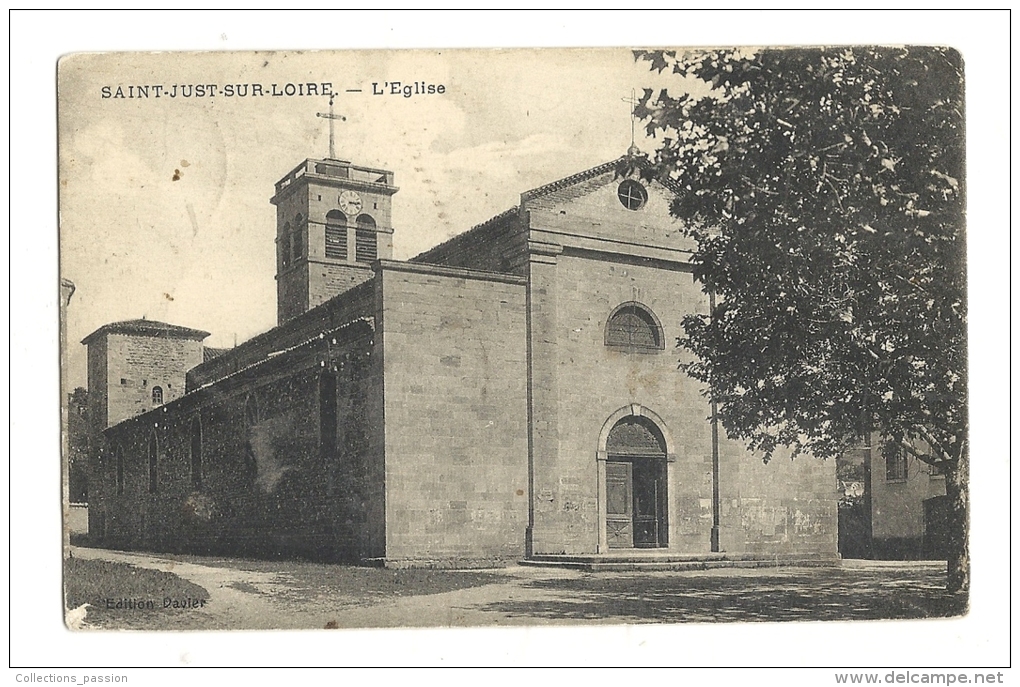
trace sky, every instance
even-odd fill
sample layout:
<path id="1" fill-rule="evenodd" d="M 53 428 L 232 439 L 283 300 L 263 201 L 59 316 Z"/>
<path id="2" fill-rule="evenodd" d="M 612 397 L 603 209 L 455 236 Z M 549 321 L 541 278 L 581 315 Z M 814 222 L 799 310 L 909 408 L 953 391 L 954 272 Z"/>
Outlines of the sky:
<path id="1" fill-rule="evenodd" d="M 59 63 L 60 272 L 77 286 L 68 320 L 71 385 L 85 384 L 82 338 L 107 322 L 144 317 L 210 331 L 206 344 L 225 348 L 276 325 L 273 184 L 306 158 L 328 156 L 328 124 L 315 114 L 329 110 L 326 96 L 225 96 L 224 85 L 261 84 L 267 93 L 286 92 L 286 84 L 328 83 L 337 94 L 334 111 L 347 119 L 336 123 L 336 155 L 357 164 L 394 170 L 399 191 L 394 199 L 394 258 L 406 259 L 518 203 L 521 192 L 622 156 L 631 142 L 630 106 L 624 99 L 645 87 L 686 89 L 687 83 L 653 73 L 627 49 L 579 50 L 457 50 L 69 55 Z M 216 96 L 156 98 L 152 85 L 172 85 L 215 84 Z M 443 94 L 393 95 L 385 84 L 396 82 L 443 86 Z M 150 85 L 149 97 L 112 97 L 138 85 Z M 637 146 L 652 149 L 638 126 Z"/>
<path id="2" fill-rule="evenodd" d="M 984 12 L 823 12 L 715 11 L 627 12 L 612 13 L 150 13 L 16 13 L 11 16 L 10 115 L 11 185 L 9 389 L 10 439 L 10 557 L 12 665 L 386 664 L 604 664 L 754 666 L 949 664 L 1004 665 L 1009 647 L 1008 621 L 1010 490 L 1009 384 L 1004 379 L 1010 353 L 1009 176 L 1009 16 Z M 485 47 L 530 46 L 811 45 L 848 43 L 953 45 L 963 51 L 967 72 L 972 445 L 972 549 L 975 576 L 971 613 L 964 619 L 936 622 L 741 624 L 423 632 L 308 633 L 167 635 L 79 636 L 63 630 L 55 595 L 60 586 L 59 432 L 57 320 L 57 139 L 55 65 L 59 56 L 82 51 L 202 51 L 333 48 L 418 48 Z M 107 58 L 106 73 L 82 73 L 79 99 L 59 133 L 69 169 L 59 190 L 63 274 L 79 286 L 69 310 L 71 350 L 80 351 L 71 371 L 85 381 L 79 339 L 107 321 L 144 315 L 211 331 L 210 345 L 230 345 L 274 324 L 272 184 L 305 158 L 325 155 L 328 131 L 314 114 L 327 104 L 300 99 L 215 105 L 206 112 L 192 104 L 161 108 L 123 101 L 112 110 L 86 86 L 158 73 L 176 84 L 186 75 L 180 56 L 163 54 L 138 75 L 139 59 Z M 616 157 L 630 144 L 626 96 L 647 77 L 621 49 L 614 69 L 584 72 L 585 62 L 542 76 L 526 69 L 477 70 L 459 63 L 425 60 L 432 78 L 459 88 L 440 103 L 339 101 L 338 151 L 360 163 L 390 167 L 397 175 L 395 254 L 403 259 L 510 206 L 523 190 Z M 410 77 L 398 58 L 362 59 L 289 70 L 305 58 L 267 59 L 234 69 L 243 77 L 269 69 L 280 81 L 303 69 L 338 82 Z M 755 672 L 734 676 L 768 685 L 823 684 L 832 671 Z M 205 79 L 234 77 L 191 65 Z M 601 671 L 585 679 L 615 681 L 616 673 Z M 393 128 L 401 110 L 415 116 Z"/>

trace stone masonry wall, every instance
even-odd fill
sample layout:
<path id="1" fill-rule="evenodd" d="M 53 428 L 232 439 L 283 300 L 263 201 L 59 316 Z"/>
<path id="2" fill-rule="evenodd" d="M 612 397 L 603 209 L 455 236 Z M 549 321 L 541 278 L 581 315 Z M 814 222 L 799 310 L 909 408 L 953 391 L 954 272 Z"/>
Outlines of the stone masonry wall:
<path id="1" fill-rule="evenodd" d="M 838 499 L 834 460 L 825 460 L 804 454 L 791 461 L 788 452 L 778 451 L 767 465 L 758 456 L 750 453 L 742 443 L 726 439 L 724 429 L 720 427 L 720 549 L 726 552 L 770 555 L 799 554 L 837 555 L 837 513 Z"/>
<path id="2" fill-rule="evenodd" d="M 524 288 L 519 278 L 497 280 L 450 269 L 383 263 L 382 273 L 386 443 L 386 560 L 391 566 L 412 563 L 458 565 L 517 559 L 524 554 L 528 486 L 527 455 Z"/>
<path id="3" fill-rule="evenodd" d="M 666 426 L 674 459 L 667 468 L 669 549 L 687 554 L 711 551 L 713 515 L 713 457 L 711 409 L 698 384 L 676 368 L 684 353 L 675 348 L 684 315 L 708 312 L 707 298 L 688 272 L 679 270 L 693 246 L 669 211 L 672 194 L 656 184 L 645 184 L 648 201 L 637 210 L 629 210 L 616 198 L 619 179 L 609 172 L 525 199 L 530 231 L 529 296 L 534 519 L 530 545 L 534 554 L 595 553 L 600 533 L 597 443 L 600 432 L 612 414 L 634 403 L 656 414 Z M 759 554 L 802 553 L 836 554 L 837 524 L 834 464 L 805 456 L 793 462 L 779 457 L 766 467 L 740 444 L 727 441 L 723 428 L 719 429 L 720 549 Z M 664 332 L 664 351 L 640 353 L 605 347 L 605 325 L 614 308 L 633 300 L 654 312 Z"/>
<path id="4" fill-rule="evenodd" d="M 674 249 L 693 249 L 693 243 L 680 235 L 680 222 L 671 217 L 669 209 L 673 194 L 657 184 L 645 184 L 648 192 L 647 203 L 638 211 L 627 210 L 617 199 L 617 188 L 621 180 L 609 172 L 527 201 L 527 205 L 532 217 L 531 226 L 581 237 L 590 237 L 618 243 L 628 243 L 643 246 L 667 246 Z"/>
<path id="5" fill-rule="evenodd" d="M 351 341 L 322 342 L 200 391 L 107 430 L 102 462 L 96 466 L 98 491 L 91 531 L 104 545 L 138 549 L 262 556 L 298 556 L 323 560 L 356 561 L 371 553 L 367 527 L 367 396 L 371 380 L 371 339 L 363 336 Z M 323 388 L 335 391 L 337 439 L 333 450 L 324 452 Z M 157 481 L 153 492 L 148 454 L 151 435 L 157 439 Z M 193 434 L 198 426 L 201 434 L 199 479 L 194 475 Z M 117 452 L 124 455 L 123 494 L 117 488 Z M 332 376 L 332 386 L 323 384 L 323 375 Z"/>
<path id="6" fill-rule="evenodd" d="M 668 513 L 670 548 L 689 553 L 709 552 L 711 523 L 711 436 L 708 406 L 694 382 L 677 369 L 677 354 L 674 347 L 682 314 L 705 309 L 703 296 L 688 273 L 560 255 L 556 267 L 557 310 L 556 349 L 559 453 L 554 470 L 536 464 L 534 553 L 595 553 L 598 542 L 597 479 L 596 451 L 599 434 L 610 415 L 629 404 L 641 404 L 662 418 L 674 441 L 673 482 L 669 484 Z M 650 309 L 659 319 L 664 330 L 665 350 L 648 353 L 628 352 L 605 346 L 605 328 L 609 315 L 620 304 L 636 300 Z"/>
<path id="7" fill-rule="evenodd" d="M 313 308 L 358 285 L 373 278 L 374 272 L 367 266 L 346 265 L 316 262 L 307 264 L 308 276 L 308 307 Z"/>
<path id="8" fill-rule="evenodd" d="M 106 335 L 107 365 L 105 384 L 108 391 L 107 423 L 111 425 L 154 408 L 152 392 L 153 386 L 161 386 L 164 404 L 184 395 L 186 372 L 202 362 L 202 342 L 190 339 L 110 333 Z"/>
<path id="9" fill-rule="evenodd" d="M 945 495 L 945 477 L 938 475 L 932 476 L 930 466 L 913 456 L 907 456 L 906 479 L 887 479 L 886 466 L 880 444 L 877 440 L 872 453 L 872 464 L 870 472 L 872 539 L 873 548 L 876 558 L 914 558 L 922 556 L 925 534 L 924 503 L 926 499 Z"/>

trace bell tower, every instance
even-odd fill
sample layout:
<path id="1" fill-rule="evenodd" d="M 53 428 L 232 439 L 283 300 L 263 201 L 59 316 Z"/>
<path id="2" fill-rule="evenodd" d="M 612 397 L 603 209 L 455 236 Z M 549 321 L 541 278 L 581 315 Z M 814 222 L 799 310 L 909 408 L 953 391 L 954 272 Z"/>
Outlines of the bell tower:
<path id="1" fill-rule="evenodd" d="M 390 171 L 357 166 L 348 161 L 336 159 L 307 159 L 276 183 L 276 191 L 270 202 L 277 207 L 277 265 L 278 325 L 373 277 L 371 265 L 376 259 L 392 258 L 391 199 L 398 189 L 394 184 L 394 175 Z"/>
<path id="2" fill-rule="evenodd" d="M 324 159 L 307 159 L 276 183 L 274 196 L 269 201 L 277 207 L 276 259 L 278 325 L 283 323 L 373 277 L 372 262 L 392 258 L 392 195 L 397 192 L 393 172 L 355 165 L 336 156 L 334 142 L 334 123 L 346 118 L 333 112 L 333 99 L 331 95 L 328 113 L 316 113 L 329 122 L 329 156 Z"/>

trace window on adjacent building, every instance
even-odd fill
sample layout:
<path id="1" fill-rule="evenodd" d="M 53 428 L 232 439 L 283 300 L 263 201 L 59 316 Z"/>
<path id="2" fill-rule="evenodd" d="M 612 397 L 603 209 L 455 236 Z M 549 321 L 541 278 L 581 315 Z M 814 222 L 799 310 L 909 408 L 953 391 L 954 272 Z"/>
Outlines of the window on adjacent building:
<path id="1" fill-rule="evenodd" d="M 161 405 L 164 401 L 163 395 L 163 391 L 162 386 L 156 385 L 152 387 L 151 394 L 153 404 L 157 405 Z"/>
<path id="2" fill-rule="evenodd" d="M 630 302 L 621 305 L 615 309 L 608 319 L 605 334 L 605 345 L 635 351 L 649 351 L 662 350 L 664 346 L 662 328 L 654 314 L 640 303 Z"/>
<path id="3" fill-rule="evenodd" d="M 158 489 L 158 440 L 155 432 L 150 432 L 147 450 L 148 462 L 148 489 L 149 493 L 157 493 Z"/>
<path id="4" fill-rule="evenodd" d="M 346 260 L 348 255 L 347 246 L 347 219 L 345 215 L 338 210 L 330 210 L 326 216 L 325 239 L 325 251 L 326 257 L 335 259 Z"/>
<path id="5" fill-rule="evenodd" d="M 356 221 L 356 260 L 368 262 L 376 259 L 377 255 L 377 243 L 376 224 L 373 218 L 368 215 L 360 215 Z"/>
<path id="6" fill-rule="evenodd" d="M 908 462 L 906 452 L 898 448 L 885 456 L 886 466 L 886 481 L 905 481 L 907 478 L 907 468 Z"/>

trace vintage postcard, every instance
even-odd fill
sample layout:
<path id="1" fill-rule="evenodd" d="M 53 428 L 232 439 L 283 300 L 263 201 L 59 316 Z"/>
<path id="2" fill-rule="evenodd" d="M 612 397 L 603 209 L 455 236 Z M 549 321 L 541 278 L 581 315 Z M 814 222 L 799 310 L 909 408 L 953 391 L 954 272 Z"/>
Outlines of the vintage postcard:
<path id="1" fill-rule="evenodd" d="M 968 610 L 963 61 L 951 48 L 835 48 L 508 50 L 72 54 L 58 68 L 60 257 L 65 514 L 64 600 L 68 627 L 84 630 L 200 630 L 614 624 L 958 617 Z"/>

